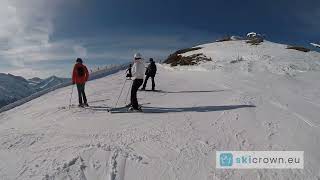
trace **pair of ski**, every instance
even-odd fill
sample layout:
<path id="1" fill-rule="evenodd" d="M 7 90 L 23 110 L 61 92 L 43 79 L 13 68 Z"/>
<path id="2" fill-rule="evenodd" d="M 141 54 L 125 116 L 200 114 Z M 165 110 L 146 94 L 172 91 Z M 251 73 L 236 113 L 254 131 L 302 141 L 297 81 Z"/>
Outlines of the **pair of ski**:
<path id="1" fill-rule="evenodd" d="M 60 109 L 65 109 L 78 108 L 88 109 L 92 107 L 88 106 L 81 106 L 73 104 L 68 106 L 62 106 L 57 108 Z"/>
<path id="2" fill-rule="evenodd" d="M 122 107 L 117 107 L 108 109 L 108 112 L 113 113 L 143 113 L 142 106 L 139 106 L 139 110 L 135 110 L 131 108 L 129 107 L 131 106 L 124 106 Z"/>
<path id="3" fill-rule="evenodd" d="M 141 103 L 143 104 L 139 104 L 139 110 L 130 110 L 130 105 L 128 105 L 121 107 L 112 108 L 108 109 L 108 112 L 113 113 L 143 113 L 143 106 L 141 105 L 146 105 L 151 103 Z"/>
<path id="4" fill-rule="evenodd" d="M 114 108 L 99 108 L 101 109 L 105 109 L 108 111 L 106 112 L 115 113 L 143 113 L 143 107 L 140 105 L 151 104 L 149 103 L 146 103 L 139 105 L 139 110 L 131 110 L 130 106 L 127 105 L 127 106 L 118 107 Z M 98 108 L 94 106 L 84 106 L 84 107 L 72 104 L 71 106 L 67 107 L 68 106 L 62 107 L 57 108 L 60 109 L 77 108 L 84 109 L 89 109 Z"/>

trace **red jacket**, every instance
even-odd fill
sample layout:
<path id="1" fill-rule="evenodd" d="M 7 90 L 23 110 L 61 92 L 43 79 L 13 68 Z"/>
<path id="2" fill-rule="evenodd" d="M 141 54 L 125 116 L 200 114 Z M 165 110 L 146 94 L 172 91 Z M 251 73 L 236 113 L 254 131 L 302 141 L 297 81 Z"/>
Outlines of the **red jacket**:
<path id="1" fill-rule="evenodd" d="M 89 74 L 88 70 L 86 66 L 80 63 L 76 63 L 78 64 L 75 64 L 72 75 L 72 82 L 76 84 L 84 84 L 87 80 L 88 82 Z M 81 76 L 79 69 L 82 69 L 83 72 L 82 76 Z"/>

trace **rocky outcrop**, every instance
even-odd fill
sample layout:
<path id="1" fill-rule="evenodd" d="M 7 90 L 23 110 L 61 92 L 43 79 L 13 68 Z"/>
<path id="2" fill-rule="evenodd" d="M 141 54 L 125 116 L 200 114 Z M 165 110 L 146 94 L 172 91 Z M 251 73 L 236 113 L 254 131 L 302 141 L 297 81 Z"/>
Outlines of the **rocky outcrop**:
<path id="1" fill-rule="evenodd" d="M 191 48 L 183 49 L 179 50 L 174 53 L 170 55 L 169 56 L 164 62 L 164 63 L 169 64 L 172 66 L 182 65 L 195 65 L 202 61 L 211 61 L 211 59 L 207 57 L 203 54 L 202 53 L 194 54 L 190 56 L 184 56 L 180 55 L 183 54 L 187 52 L 193 51 L 201 49 L 201 47 L 194 47 L 196 48 Z"/>

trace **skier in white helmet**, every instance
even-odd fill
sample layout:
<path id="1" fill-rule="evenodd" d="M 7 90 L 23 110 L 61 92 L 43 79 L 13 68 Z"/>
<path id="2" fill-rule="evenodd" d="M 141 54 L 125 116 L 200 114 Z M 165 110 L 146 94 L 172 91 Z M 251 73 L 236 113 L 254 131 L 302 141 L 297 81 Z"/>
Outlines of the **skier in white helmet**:
<path id="1" fill-rule="evenodd" d="M 131 91 L 131 106 L 133 106 L 129 108 L 129 110 L 136 111 L 141 111 L 141 108 L 139 108 L 137 97 L 137 92 L 139 88 L 143 83 L 145 67 L 142 57 L 140 53 L 136 53 L 134 56 L 134 63 L 132 67 L 132 71 L 133 81 Z"/>

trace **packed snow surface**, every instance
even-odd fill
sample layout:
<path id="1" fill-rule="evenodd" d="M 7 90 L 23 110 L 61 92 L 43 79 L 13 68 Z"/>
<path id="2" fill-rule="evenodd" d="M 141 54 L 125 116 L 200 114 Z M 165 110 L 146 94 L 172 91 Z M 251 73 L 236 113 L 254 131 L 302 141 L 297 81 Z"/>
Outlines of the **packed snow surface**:
<path id="1" fill-rule="evenodd" d="M 111 114 L 106 110 L 114 105 L 124 82 L 124 71 L 96 80 L 88 82 L 86 88 L 90 108 L 83 109 L 75 107 L 68 109 L 71 86 L 54 91 L 6 112 L 0 114 L 0 177 L 5 180 L 18 179 L 75 179 L 86 180 L 105 179 L 114 180 L 118 179 L 137 180 L 146 179 L 155 180 L 159 179 L 163 180 L 178 179 L 184 180 L 221 179 L 320 179 L 320 117 L 320 81 L 316 58 L 318 54 L 303 54 L 290 50 L 282 50 L 286 53 L 272 57 L 271 53 L 247 54 L 242 62 L 229 63 L 239 53 L 230 54 L 225 47 L 226 54 L 215 49 L 216 43 L 201 50 L 208 56 L 218 57 L 212 62 L 192 67 L 171 67 L 164 65 L 158 65 L 158 73 L 156 77 L 156 92 L 138 91 L 139 102 L 143 107 L 144 113 L 127 113 Z M 215 154 L 216 150 L 247 150 L 304 151 L 304 170 L 219 170 L 215 168 Z M 124 106 L 131 81 L 127 81 L 119 105 Z M 278 66 L 292 63 L 298 67 L 294 70 L 282 72 Z M 253 63 L 251 71 L 242 69 L 249 60 Z M 254 60 L 255 55 L 260 58 L 263 54 L 271 56 L 270 58 Z M 77 105 L 77 96 L 74 89 L 72 103 Z M 301 57 L 301 59 L 285 59 L 285 57 Z M 274 53 L 282 54 L 276 46 Z M 244 50 L 239 49 L 240 56 L 244 56 Z M 271 65 L 267 67 L 269 60 Z M 268 44 L 273 47 L 277 45 Z"/>

